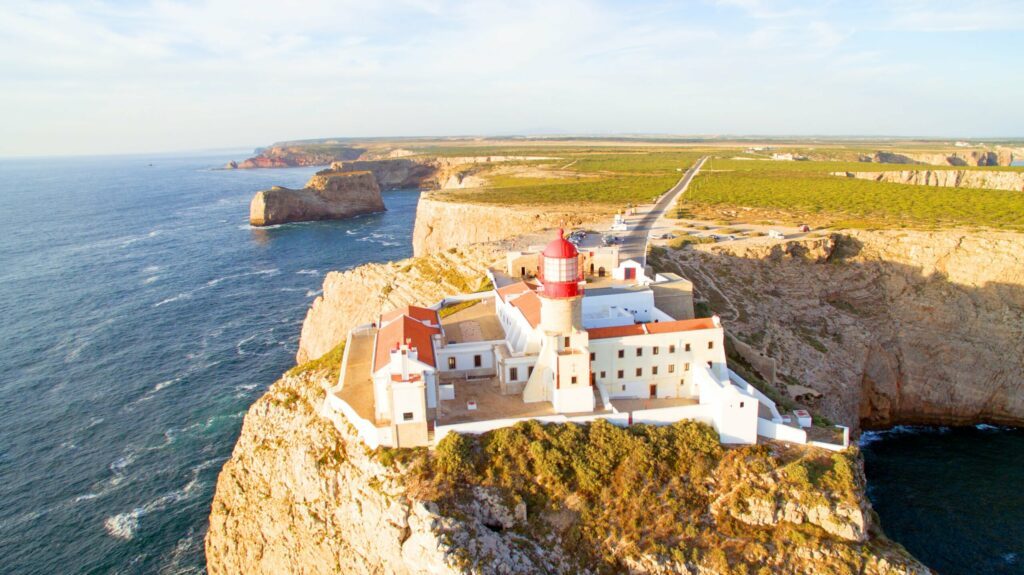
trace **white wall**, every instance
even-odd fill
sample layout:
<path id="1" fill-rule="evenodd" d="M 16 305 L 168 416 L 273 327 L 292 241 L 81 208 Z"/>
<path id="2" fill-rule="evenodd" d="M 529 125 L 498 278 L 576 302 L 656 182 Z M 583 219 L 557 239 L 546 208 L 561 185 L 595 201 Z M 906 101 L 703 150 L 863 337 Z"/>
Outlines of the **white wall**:
<path id="1" fill-rule="evenodd" d="M 590 367 L 599 383 L 603 383 L 612 398 L 649 398 L 649 386 L 656 383 L 658 397 L 697 397 L 697 389 L 692 383 L 692 371 L 711 360 L 713 373 L 724 377 L 728 374 L 723 341 L 724 333 L 721 328 L 658 334 L 635 335 L 613 338 L 591 339 L 589 343 L 590 351 L 596 355 Z M 637 347 L 643 349 L 641 357 L 636 356 Z M 712 350 L 707 347 L 708 341 L 715 342 Z M 618 378 L 618 370 L 623 370 L 623 378 Z M 636 368 L 642 369 L 641 376 L 636 375 Z M 618 352 L 623 349 L 623 358 L 618 358 Z M 658 374 L 653 373 L 653 366 L 658 366 Z M 686 350 L 686 343 L 690 343 L 690 351 Z M 654 347 L 658 347 L 658 354 L 654 354 Z M 669 352 L 674 344 L 675 352 Z M 691 371 L 685 370 L 688 363 Z"/>
<path id="2" fill-rule="evenodd" d="M 620 323 L 610 323 L 606 325 L 625 325 L 629 323 L 636 323 L 653 321 L 655 309 L 653 291 L 649 290 L 625 291 L 601 295 L 584 295 L 582 311 L 585 328 L 600 327 L 597 322 L 604 321 L 618 317 Z M 612 308 L 623 311 L 635 319 L 631 322 L 621 322 L 622 316 Z"/>

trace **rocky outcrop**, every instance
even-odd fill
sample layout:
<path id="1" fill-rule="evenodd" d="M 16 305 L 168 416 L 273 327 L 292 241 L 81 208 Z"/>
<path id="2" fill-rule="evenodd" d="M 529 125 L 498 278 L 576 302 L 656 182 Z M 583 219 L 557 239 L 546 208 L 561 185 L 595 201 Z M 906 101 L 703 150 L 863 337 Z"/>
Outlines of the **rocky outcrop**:
<path id="1" fill-rule="evenodd" d="M 358 159 L 366 150 L 361 148 L 339 145 L 322 144 L 312 145 L 303 145 L 299 144 L 291 145 L 276 144 L 266 148 L 257 150 L 256 155 L 241 162 L 232 161 L 223 166 L 227 169 L 277 168 L 328 165 L 336 161 Z"/>
<path id="2" fill-rule="evenodd" d="M 207 570 L 211 575 L 256 574 L 331 574 L 364 573 L 406 575 L 574 573 L 629 572 L 639 574 L 727 574 L 737 562 L 748 568 L 761 565 L 776 573 L 833 573 L 839 575 L 923 575 L 931 572 L 871 527 L 869 516 L 846 513 L 866 505 L 862 474 L 835 474 L 840 467 L 825 460 L 814 467 L 828 470 L 813 492 L 801 493 L 803 477 L 793 472 L 821 457 L 812 449 L 773 452 L 771 448 L 747 447 L 720 454 L 699 472 L 709 480 L 688 488 L 692 501 L 669 505 L 654 491 L 636 490 L 623 498 L 648 498 L 651 504 L 631 510 L 653 527 L 656 516 L 667 522 L 657 528 L 660 538 L 674 541 L 671 547 L 627 544 L 620 533 L 605 531 L 584 517 L 608 517 L 602 508 L 582 515 L 579 509 L 563 508 L 557 513 L 542 513 L 503 488 L 439 481 L 421 471 L 428 455 L 422 452 L 369 451 L 346 421 L 323 408 L 325 375 L 315 372 L 286 375 L 249 409 L 231 457 L 219 474 L 205 542 Z M 682 505 L 704 513 L 700 522 L 668 522 L 665 514 Z M 604 561 L 594 561 L 595 548 L 577 546 L 582 533 L 599 534 Z M 761 513 L 761 507 L 780 505 L 786 513 Z M 578 495 L 568 494 L 572 507 L 584 504 Z M 515 484 L 526 487 L 534 478 L 521 477 Z M 846 458 L 858 465 L 855 455 L 842 455 Z"/>
<path id="3" fill-rule="evenodd" d="M 467 156 L 465 157 L 404 157 L 335 162 L 330 169 L 338 171 L 369 171 L 373 173 L 382 189 L 404 189 L 415 188 L 431 190 L 442 189 L 463 189 L 483 186 L 486 181 L 477 174 L 490 166 L 506 162 L 552 159 L 543 157 L 513 156 Z"/>
<path id="4" fill-rule="evenodd" d="M 989 189 L 1013 191 L 1024 191 L 1024 171 L 941 170 L 908 170 L 904 171 L 859 172 L 836 172 L 832 175 L 885 182 L 946 187 L 955 187 Z"/>
<path id="5" fill-rule="evenodd" d="M 431 305 L 445 297 L 478 289 L 485 277 L 485 268 L 498 264 L 504 255 L 495 245 L 476 245 L 457 250 L 435 253 L 430 256 L 380 264 L 368 264 L 343 272 L 331 272 L 325 277 L 322 294 L 315 299 L 303 322 L 297 358 L 299 364 L 318 358 L 346 339 L 349 331 L 355 326 L 376 321 L 382 311 L 409 304 Z"/>
<path id="6" fill-rule="evenodd" d="M 878 151 L 871 155 L 860 156 L 861 161 L 870 162 L 904 164 L 924 164 L 940 166 L 1009 166 L 1015 159 L 1024 157 L 1024 150 L 1000 146 L 992 150 L 983 149 L 977 150 L 961 150 L 949 152 L 908 152 Z"/>
<path id="7" fill-rule="evenodd" d="M 276 186 L 269 190 L 257 192 L 250 204 L 250 225 L 265 226 L 291 222 L 339 219 L 386 210 L 380 191 L 373 176 L 368 172 L 344 172 L 320 171 L 308 181 L 305 188 L 297 190 Z"/>
<path id="8" fill-rule="evenodd" d="M 594 221 L 597 215 L 581 210 L 553 209 L 549 206 L 536 206 L 509 207 L 491 204 L 477 204 L 444 201 L 424 194 L 418 203 L 413 238 L 414 255 L 422 255 L 475 243 L 495 241 L 552 227 L 575 227 Z"/>
<path id="9" fill-rule="evenodd" d="M 973 424 L 983 422 L 1024 426 L 1024 235 L 1011 233 L 852 231 L 847 233 L 779 243 L 765 240 L 699 246 L 669 254 L 705 300 L 721 315 L 729 331 L 775 361 L 780 387 L 799 385 L 809 387 L 823 394 L 809 406 L 842 424 L 886 427 L 898 424 Z"/>

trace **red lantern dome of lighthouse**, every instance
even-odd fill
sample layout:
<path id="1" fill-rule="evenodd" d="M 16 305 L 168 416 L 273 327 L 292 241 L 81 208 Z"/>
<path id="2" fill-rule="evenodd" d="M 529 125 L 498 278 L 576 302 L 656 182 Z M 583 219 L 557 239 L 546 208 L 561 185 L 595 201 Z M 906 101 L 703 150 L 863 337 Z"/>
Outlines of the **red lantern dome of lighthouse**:
<path id="1" fill-rule="evenodd" d="M 579 283 L 580 279 L 578 251 L 574 245 L 564 239 L 564 230 L 559 229 L 557 238 L 547 245 L 540 256 L 541 281 L 543 288 L 541 295 L 551 298 L 571 298 L 579 295 Z"/>

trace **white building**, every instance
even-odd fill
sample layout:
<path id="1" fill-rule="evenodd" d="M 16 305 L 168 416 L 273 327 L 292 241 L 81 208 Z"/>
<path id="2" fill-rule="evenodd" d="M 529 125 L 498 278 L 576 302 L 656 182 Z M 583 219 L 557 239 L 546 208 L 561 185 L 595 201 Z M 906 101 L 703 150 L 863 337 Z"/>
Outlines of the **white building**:
<path id="1" fill-rule="evenodd" d="M 781 419 L 773 403 L 729 371 L 726 363 L 724 330 L 718 317 L 693 319 L 690 283 L 670 273 L 649 278 L 643 266 L 632 260 L 617 263 L 610 277 L 584 277 L 584 256 L 560 235 L 540 252 L 536 283 L 493 277 L 501 285 L 491 292 L 451 298 L 429 309 L 411 306 L 383 314 L 375 325 L 361 327 L 348 337 L 340 382 L 328 401 L 352 420 L 368 444 L 402 447 L 432 444 L 448 431 L 479 432 L 531 418 L 546 421 L 586 421 L 601 417 L 623 426 L 635 422 L 665 423 L 692 418 L 714 425 L 724 443 L 756 443 L 759 432 L 771 434 Z M 456 300 L 461 303 L 455 314 L 441 313 Z M 372 376 L 368 385 L 365 373 L 367 363 Z M 510 259 L 510 270 L 523 267 Z M 372 362 L 364 357 L 372 349 Z"/>

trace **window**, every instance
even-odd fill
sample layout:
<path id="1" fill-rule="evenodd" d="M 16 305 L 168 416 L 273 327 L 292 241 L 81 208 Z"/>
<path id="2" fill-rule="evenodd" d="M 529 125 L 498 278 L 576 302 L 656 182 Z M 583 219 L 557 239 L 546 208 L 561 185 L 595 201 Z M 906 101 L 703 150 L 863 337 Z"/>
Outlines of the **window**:
<path id="1" fill-rule="evenodd" d="M 675 369 L 674 370 L 675 366 L 674 364 L 669 364 L 668 367 L 668 373 L 674 373 Z"/>
<path id="2" fill-rule="evenodd" d="M 744 408 L 745 402 L 740 402 L 740 407 L 741 409 Z"/>
<path id="3" fill-rule="evenodd" d="M 618 358 L 624 358 L 624 351 L 625 350 L 622 349 L 618 350 Z"/>
<path id="4" fill-rule="evenodd" d="M 600 377 L 601 379 L 605 379 L 606 375 L 606 373 L 605 371 L 601 371 L 600 373 Z"/>
<path id="5" fill-rule="evenodd" d="M 403 420 L 405 421 L 409 421 L 413 420 L 414 415 L 413 412 L 404 412 L 403 415 Z"/>
<path id="6" fill-rule="evenodd" d="M 713 349 L 714 347 L 714 343 L 713 341 L 709 341 L 708 344 L 708 349 Z"/>
<path id="7" fill-rule="evenodd" d="M 689 371 L 690 369 L 690 365 L 689 363 L 685 363 L 684 366 L 684 371 Z"/>
<path id="8" fill-rule="evenodd" d="M 619 379 L 623 379 L 624 377 L 624 370 L 618 370 L 617 373 L 617 378 Z"/>
<path id="9" fill-rule="evenodd" d="M 596 354 L 595 352 L 591 352 L 590 355 L 590 361 L 595 361 L 596 359 Z"/>
<path id="10" fill-rule="evenodd" d="M 531 377 L 534 370 L 534 366 L 528 366 L 528 378 Z"/>
<path id="11" fill-rule="evenodd" d="M 654 355 L 658 355 L 660 350 L 659 346 L 654 346 L 652 352 Z"/>
<path id="12" fill-rule="evenodd" d="M 572 384 L 576 384 L 577 382 L 577 376 L 571 376 L 571 382 Z"/>
<path id="13" fill-rule="evenodd" d="M 652 375 L 657 375 L 658 373 L 658 366 L 652 366 Z"/>
<path id="14" fill-rule="evenodd" d="M 710 361 L 706 362 L 709 369 L 712 368 L 712 363 L 713 362 Z"/>
<path id="15" fill-rule="evenodd" d="M 478 368 L 482 366 L 482 356 L 480 355 L 474 355 L 474 367 Z"/>
<path id="16" fill-rule="evenodd" d="M 643 352 L 642 348 L 637 348 L 636 351 L 636 355 L 637 357 L 641 357 Z"/>
<path id="17" fill-rule="evenodd" d="M 674 354 L 676 351 L 676 346 L 673 344 L 669 346 L 669 352 L 670 354 Z"/>
<path id="18" fill-rule="evenodd" d="M 691 352 L 691 345 L 690 343 L 686 343 L 685 346 L 685 351 L 689 352 L 690 350 Z"/>
<path id="19" fill-rule="evenodd" d="M 636 368 L 635 372 L 637 377 L 642 377 L 643 369 L 641 368 Z"/>
<path id="20" fill-rule="evenodd" d="M 510 381 L 517 381 L 518 379 L 518 368 L 516 367 L 511 367 L 509 372 L 510 376 Z"/>
<path id="21" fill-rule="evenodd" d="M 448 360 L 448 369 L 456 369 L 456 358 L 454 357 L 449 357 Z"/>
<path id="22" fill-rule="evenodd" d="M 566 336 L 564 339 L 563 347 L 565 348 L 569 348 L 570 346 L 570 337 Z"/>

